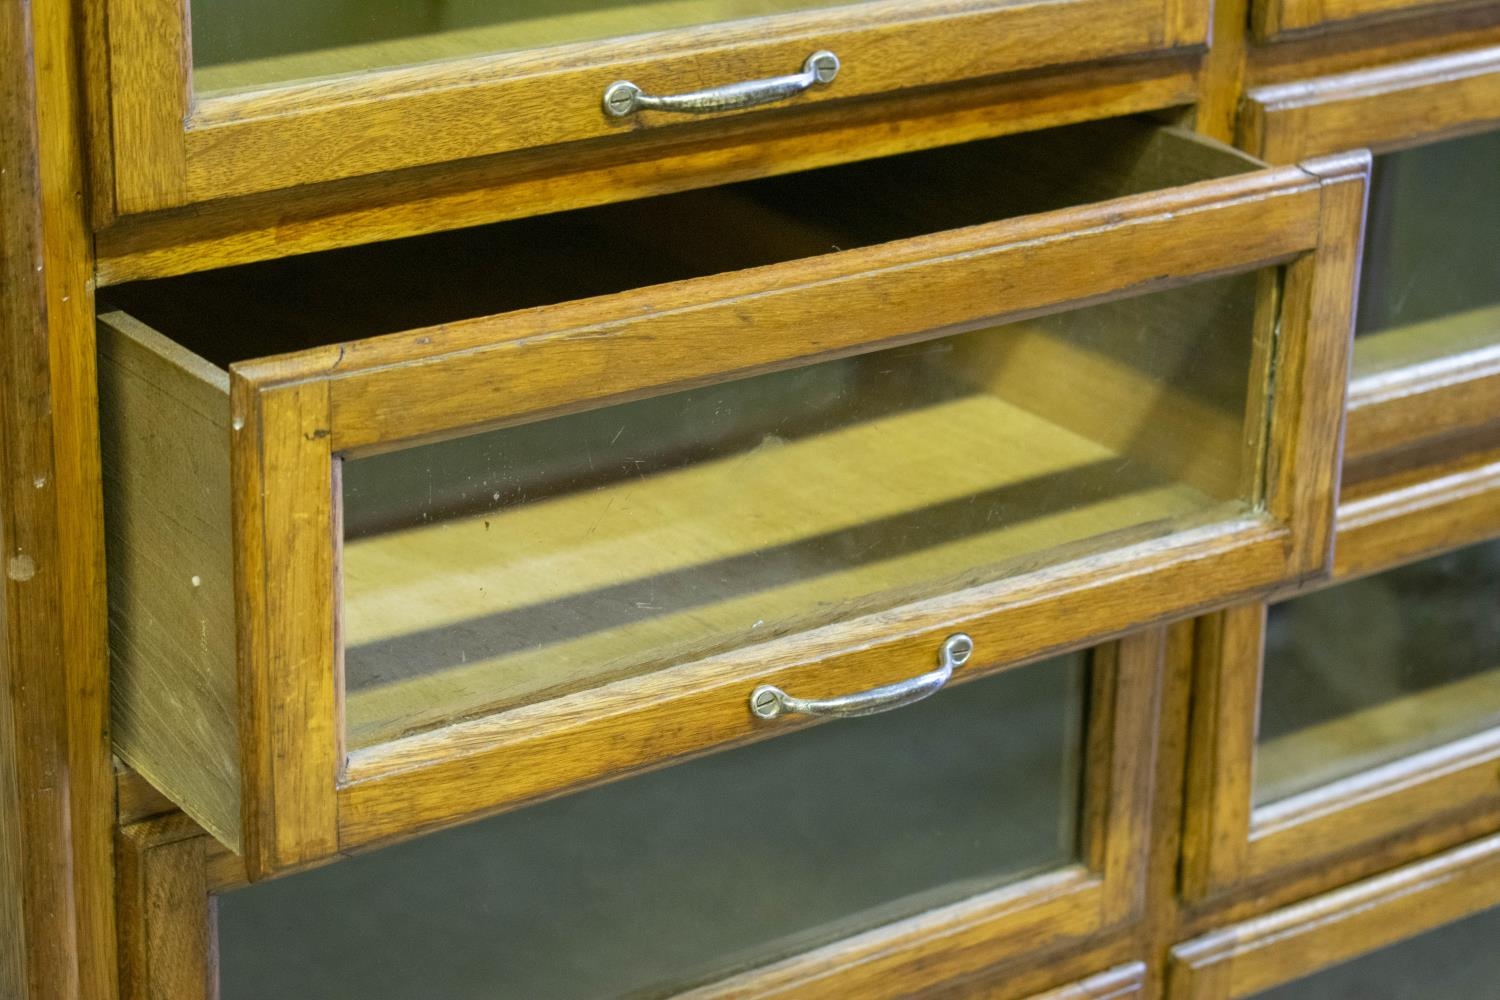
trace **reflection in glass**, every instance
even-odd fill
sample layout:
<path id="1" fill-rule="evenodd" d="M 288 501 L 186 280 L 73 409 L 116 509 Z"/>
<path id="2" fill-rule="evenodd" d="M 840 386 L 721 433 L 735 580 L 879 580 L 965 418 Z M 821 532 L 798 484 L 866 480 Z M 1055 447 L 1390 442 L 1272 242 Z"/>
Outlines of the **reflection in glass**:
<path id="1" fill-rule="evenodd" d="M 1500 130 L 1375 157 L 1359 301 L 1354 369 L 1356 376 L 1500 344 L 1500 158 Z"/>
<path id="2" fill-rule="evenodd" d="M 1285 985 L 1257 994 L 1255 1000 L 1491 1000 L 1500 994 L 1500 909 L 1492 909 Z"/>
<path id="3" fill-rule="evenodd" d="M 278 85 L 300 80 L 493 53 L 507 52 L 835 6 L 848 0 L 496 0 L 191 0 L 192 49 L 197 93 Z"/>
<path id="4" fill-rule="evenodd" d="M 836 722 L 688 763 L 220 897 L 219 918 L 222 998 L 347 997 L 375 1000 L 656 996 L 1073 862 L 1079 834 L 1086 654 L 1073 654 L 968 683 L 885 715 Z"/>
<path id="5" fill-rule="evenodd" d="M 1500 725 L 1500 543 L 1488 543 L 1321 591 L 1271 607 L 1267 626 L 1260 729 L 1255 771 L 1256 803 L 1263 804 Z"/>
<path id="6" fill-rule="evenodd" d="M 1251 274 L 439 443 L 344 461 L 343 625 L 348 739 L 356 748 L 450 721 L 572 691 L 1148 539 L 1246 511 L 1245 403 L 1258 275 Z"/>

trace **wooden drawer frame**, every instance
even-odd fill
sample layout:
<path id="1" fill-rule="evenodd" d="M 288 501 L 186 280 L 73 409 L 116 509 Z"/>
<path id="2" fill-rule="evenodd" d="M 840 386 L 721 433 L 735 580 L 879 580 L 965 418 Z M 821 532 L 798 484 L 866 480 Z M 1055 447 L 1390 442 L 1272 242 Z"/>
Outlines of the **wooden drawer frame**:
<path id="1" fill-rule="evenodd" d="M 833 994 L 899 998 L 944 980 L 968 978 L 1033 951 L 1040 936 L 1060 948 L 1139 917 L 1144 903 L 1166 630 L 1160 627 L 1139 632 L 1093 651 L 1090 710 L 1083 737 L 1085 766 L 1079 862 L 981 895 L 904 919 L 683 994 L 701 1000 L 762 996 L 820 998 Z M 177 1000 L 206 1000 L 217 995 L 214 894 L 246 885 L 245 864 L 185 816 L 175 812 L 133 822 L 127 813 L 116 839 L 120 907 L 122 999 L 169 996 Z M 1113 970 L 1042 996 L 1046 999 L 1135 996 L 1143 971 L 1138 964 Z M 139 814 L 163 803 L 138 802 Z"/>
<path id="2" fill-rule="evenodd" d="M 1425 932 L 1500 905 L 1500 837 L 1490 837 L 1290 907 L 1215 931 L 1171 949 L 1167 995 L 1173 1000 L 1240 1000 Z"/>
<path id="3" fill-rule="evenodd" d="M 1383 153 L 1500 128 L 1500 47 L 1489 47 L 1293 83 L 1254 88 L 1246 96 L 1238 144 L 1268 162 L 1283 163 L 1360 147 Z M 1350 463 L 1500 419 L 1500 345 L 1496 345 L 1353 379 L 1349 388 L 1345 457 Z"/>
<path id="4" fill-rule="evenodd" d="M 1251 25 L 1254 36 L 1261 41 L 1276 41 L 1332 30 L 1366 25 L 1370 23 L 1418 16 L 1439 17 L 1449 12 L 1480 6 L 1487 0 L 1252 0 Z"/>
<path id="5" fill-rule="evenodd" d="M 1195 671 L 1192 745 L 1198 749 L 1189 762 L 1182 872 L 1183 896 L 1196 903 L 1260 881 L 1287 876 L 1434 823 L 1500 811 L 1500 728 L 1492 729 L 1254 809 L 1252 777 L 1257 737 L 1266 605 L 1257 603 L 1230 609 L 1200 621 Z M 1500 536 L 1500 453 L 1490 452 L 1415 482 L 1347 501 L 1340 506 L 1335 553 L 1335 584 Z"/>
<path id="6" fill-rule="evenodd" d="M 813 50 L 833 49 L 844 63 L 835 82 L 789 102 L 795 107 L 1080 62 L 1205 45 L 1209 4 L 1196 0 L 968 0 L 958 11 L 949 0 L 922 0 L 783 15 L 766 22 L 719 25 L 380 71 L 199 99 L 193 96 L 187 0 L 99 0 L 92 26 L 96 92 L 108 88 L 96 116 L 95 135 L 113 150 L 110 216 L 156 211 L 199 202 L 508 152 L 613 137 L 625 159 L 631 133 L 678 125 L 682 118 L 648 112 L 619 122 L 608 119 L 600 105 L 604 89 L 614 80 L 632 79 L 658 94 L 700 90 L 706 81 L 752 80 L 795 72 Z"/>
<path id="7" fill-rule="evenodd" d="M 1314 575 L 1327 563 L 1353 280 L 1368 158 L 1350 155 L 980 226 L 773 267 L 345 344 L 232 367 L 231 378 L 152 333 L 129 349 L 169 361 L 177 391 L 209 419 L 205 436 L 230 435 L 234 604 L 212 621 L 237 639 L 238 679 L 196 666 L 137 665 L 115 718 L 119 752 L 226 842 L 243 851 L 255 876 L 510 807 L 680 756 L 784 732 L 790 723 L 765 724 L 748 713 L 744 696 L 759 682 L 806 690 L 856 690 L 908 676 L 957 628 L 972 634 L 978 652 L 959 680 Z M 1261 509 L 1246 516 L 719 656 L 352 753 L 343 748 L 335 626 L 336 456 L 470 428 L 476 429 L 670 389 L 717 376 L 727 364 L 744 375 L 954 328 L 1271 265 L 1285 265 L 1278 335 L 1265 323 L 1250 384 L 1278 378 L 1255 450 L 1264 455 Z M 758 337 L 739 337 L 741 311 L 756 313 Z M 238 745 L 222 776 L 202 771 Z M 1233 155 L 1183 138 L 1200 156 Z M 811 316 L 822 317 L 816 344 L 806 338 Z M 223 430 L 211 422 L 227 390 Z M 483 392 L 452 393 L 453 385 L 484 386 Z M 216 457 L 202 475 L 224 476 Z M 124 608 L 131 622 L 152 617 Z"/>
<path id="8" fill-rule="evenodd" d="M 1031 1000 L 1127 1000 L 1146 997 L 1146 966 L 1142 963 L 1136 962 L 1114 968 L 1069 985 L 1034 996 Z"/>

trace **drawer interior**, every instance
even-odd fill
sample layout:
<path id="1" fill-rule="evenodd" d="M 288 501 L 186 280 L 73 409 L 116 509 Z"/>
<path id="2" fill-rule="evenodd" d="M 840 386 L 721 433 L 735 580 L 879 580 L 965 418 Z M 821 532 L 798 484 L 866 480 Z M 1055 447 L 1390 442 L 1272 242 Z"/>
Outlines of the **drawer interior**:
<path id="1" fill-rule="evenodd" d="M 222 997 L 349 995 L 378 1000 L 424 996 L 463 998 L 663 995 L 1077 862 L 1081 835 L 1089 656 L 1079 653 L 1011 670 L 888 715 L 845 721 L 694 761 L 298 875 L 226 893 L 217 902 Z"/>
<path id="2" fill-rule="evenodd" d="M 336 458 L 343 546 L 338 556 L 346 745 L 353 750 L 493 712 L 1247 515 L 1257 504 L 1261 396 L 1253 356 L 1270 335 L 1275 269 L 1219 276 L 998 325 L 932 332 L 925 341 L 869 345 L 860 353 L 499 429 L 454 428 L 454 437 Z M 205 525 L 227 517 L 227 457 L 208 464 L 196 442 L 227 437 L 222 368 L 242 359 L 683 280 L 763 267 L 1255 170 L 1254 160 L 1140 121 L 1095 123 L 694 193 L 110 289 L 107 297 L 129 317 L 104 317 L 106 478 L 112 483 L 115 526 L 159 515 L 120 508 L 131 496 L 170 506 L 168 521 L 183 522 L 183 495 L 154 500 L 156 472 L 178 450 L 198 483 L 222 480 L 224 492 L 199 498 Z M 196 380 L 194 411 L 159 429 L 160 364 Z M 224 601 L 211 629 L 232 651 L 232 608 Z M 183 607 L 202 607 L 207 589 L 183 592 Z M 211 560 L 228 580 L 229 553 L 214 549 Z M 176 534 L 138 544 L 181 546 Z M 134 584 L 112 568 L 117 593 Z"/>
<path id="3" fill-rule="evenodd" d="M 801 259 L 1253 171 L 1260 165 L 1241 153 L 1141 121 L 1127 119 L 1090 123 L 732 185 L 426 236 L 112 287 L 107 300 L 221 368 L 247 359 Z"/>

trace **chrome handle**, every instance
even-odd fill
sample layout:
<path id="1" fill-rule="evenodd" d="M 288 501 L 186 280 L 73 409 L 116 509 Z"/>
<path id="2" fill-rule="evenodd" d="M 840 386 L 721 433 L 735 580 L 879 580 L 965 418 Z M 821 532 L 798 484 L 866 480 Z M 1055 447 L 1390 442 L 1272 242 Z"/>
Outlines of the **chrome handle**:
<path id="1" fill-rule="evenodd" d="M 627 81 L 617 81 L 605 89 L 602 106 L 611 117 L 624 117 L 643 109 L 693 114 L 703 114 L 747 108 L 788 98 L 804 91 L 817 84 L 827 84 L 833 80 L 840 68 L 839 60 L 832 52 L 818 51 L 808 57 L 800 73 L 733 84 L 679 95 L 661 96 L 646 95 L 637 85 Z"/>
<path id="2" fill-rule="evenodd" d="M 750 706 L 753 714 L 765 720 L 787 713 L 796 713 L 832 717 L 855 717 L 875 714 L 908 705 L 924 699 L 935 693 L 945 685 L 955 668 L 966 663 L 973 651 L 973 640 L 965 633 L 956 633 L 946 639 L 939 651 L 939 667 L 934 671 L 909 679 L 861 692 L 827 699 L 801 699 L 787 694 L 779 688 L 769 685 L 758 686 L 750 695 Z"/>

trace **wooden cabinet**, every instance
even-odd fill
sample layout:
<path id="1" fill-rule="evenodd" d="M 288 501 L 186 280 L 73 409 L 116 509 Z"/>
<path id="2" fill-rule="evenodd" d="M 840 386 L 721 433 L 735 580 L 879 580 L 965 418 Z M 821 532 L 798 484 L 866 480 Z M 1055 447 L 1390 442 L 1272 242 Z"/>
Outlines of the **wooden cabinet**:
<path id="1" fill-rule="evenodd" d="M 1492 0 L 562 0 L 558 1 L 23 0 L 0 9 L 0 358 L 0 997 L 35 1000 L 608 995 L 1006 1000 L 1323 995 L 1404 984 L 1403 971 L 1451 959 L 1429 994 L 1493 973 L 1452 943 L 1493 935 L 1500 737 L 1491 614 L 1500 561 L 1500 218 L 1500 4 Z"/>
<path id="2" fill-rule="evenodd" d="M 176 900 L 170 908 L 147 908 L 141 948 L 131 961 L 132 989 L 142 996 L 323 996 L 347 991 L 366 998 L 627 995 L 905 996 L 914 988 L 982 971 L 1047 939 L 1057 948 L 1128 920 L 1141 904 L 1163 634 L 1152 630 L 1090 653 L 1074 653 L 1001 672 L 890 715 L 833 722 L 757 746 L 736 749 L 300 874 L 246 886 L 224 884 L 208 837 L 185 843 L 177 820 L 149 820 L 126 831 L 121 848 L 137 859 L 126 893 Z M 172 970 L 189 967 L 193 988 L 170 993 Z M 206 934 L 216 963 L 191 958 Z M 1125 969 L 1102 980 L 1118 987 L 1133 980 Z"/>
<path id="3" fill-rule="evenodd" d="M 944 642 L 962 632 L 973 650 L 958 678 L 1321 571 L 1326 559 L 1353 247 L 1359 236 L 1363 160 L 1272 170 L 1181 133 L 1128 123 L 1086 126 L 606 210 L 521 224 L 114 291 L 101 327 L 106 479 L 109 485 L 117 749 L 261 873 L 463 819 L 708 748 L 778 734 L 796 723 L 751 712 L 751 690 L 769 684 L 805 699 L 848 695 L 932 671 Z M 690 241 L 646 253 L 640 233 L 666 219 L 696 220 Z M 267 360 L 237 360 L 249 343 L 307 349 Z M 593 266 L 570 266 L 584 244 Z"/>
<path id="4" fill-rule="evenodd" d="M 113 155 L 113 204 L 124 215 L 362 175 L 584 141 L 612 143 L 627 160 L 636 134 L 679 127 L 684 115 L 663 109 L 615 115 L 606 107 L 606 89 L 625 80 L 653 97 L 720 91 L 698 105 L 736 115 L 731 98 L 751 95 L 750 80 L 795 104 L 840 102 L 1045 67 L 1203 45 L 1207 34 L 1208 4 L 1199 0 L 1052 0 L 1023 4 L 982 0 L 834 4 L 812 0 L 665 0 L 648 4 L 348 3 L 253 3 L 224 0 L 108 0 L 97 45 L 108 70 L 108 135 Z"/>

